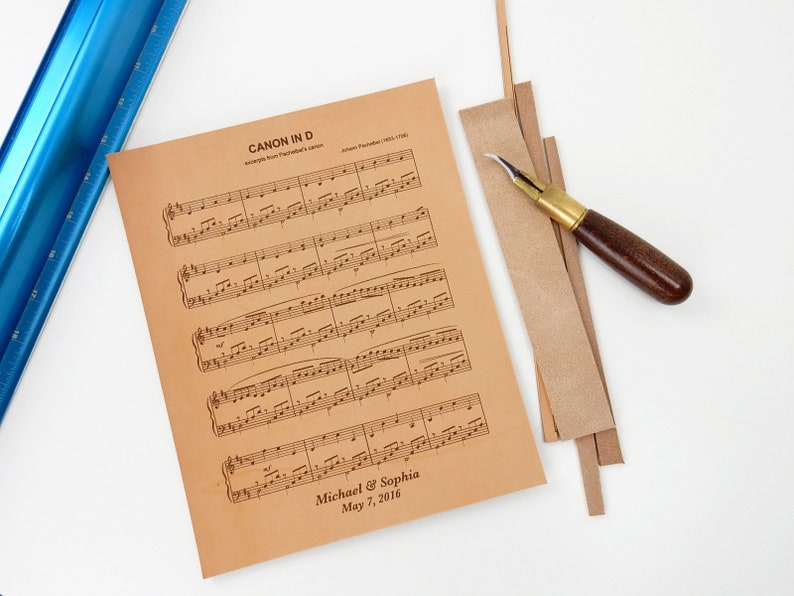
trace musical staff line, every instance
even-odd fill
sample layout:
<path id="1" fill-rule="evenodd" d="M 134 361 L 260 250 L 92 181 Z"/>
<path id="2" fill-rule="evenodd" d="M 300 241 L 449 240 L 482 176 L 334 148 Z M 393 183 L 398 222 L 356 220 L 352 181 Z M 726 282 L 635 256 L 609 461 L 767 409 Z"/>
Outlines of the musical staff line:
<path id="1" fill-rule="evenodd" d="M 340 292 L 328 297 L 321 295 L 304 296 L 241 316 L 213 327 L 199 328 L 192 337 L 199 369 L 206 372 L 337 339 L 360 333 L 453 308 L 454 304 L 444 269 L 413 268 L 364 282 L 354 289 Z M 281 330 L 277 323 L 298 319 L 293 329 Z"/>
<path id="2" fill-rule="evenodd" d="M 356 470 L 403 458 L 407 461 L 410 457 L 466 441 L 490 433 L 479 395 L 474 393 L 368 422 L 255 452 L 227 458 L 222 465 L 222 472 L 227 488 L 227 496 L 232 503 L 238 503 L 341 475 L 346 475 Z"/>
<path id="3" fill-rule="evenodd" d="M 399 389 L 411 387 L 472 370 L 462 332 L 453 326 L 418 334 L 368 350 L 351 359 L 327 359 L 317 364 L 294 363 L 290 374 L 276 374 L 262 381 L 225 391 L 213 392 L 207 401 L 214 433 L 220 437 L 285 420 L 351 403 L 359 402 L 376 395 L 388 395 Z M 297 395 L 297 386 L 309 384 L 309 390 Z M 331 390 L 335 375 L 344 380 Z M 364 374 L 368 375 L 365 381 L 355 382 Z M 315 389 L 319 380 L 325 389 Z"/>
<path id="4" fill-rule="evenodd" d="M 437 243 L 429 211 L 423 206 L 416 210 L 261 249 L 246 252 L 199 264 L 183 265 L 176 274 L 186 308 L 195 308 L 294 283 L 299 284 L 305 280 L 380 261 L 384 262 L 397 257 L 436 247 Z M 190 288 L 195 285 L 200 286 L 194 294 Z M 227 274 L 228 270 L 236 270 L 235 275 Z M 263 268 L 266 260 L 271 269 Z"/>
<path id="5" fill-rule="evenodd" d="M 349 205 L 392 195 L 421 187 L 412 149 L 407 149 L 302 175 L 261 184 L 182 203 L 169 204 L 162 210 L 169 243 L 175 247 L 219 237 L 326 211 L 343 208 Z M 370 170 L 379 175 L 363 182 L 361 174 Z M 338 183 L 326 193 L 322 183 Z M 278 202 L 271 195 L 281 195 Z"/>

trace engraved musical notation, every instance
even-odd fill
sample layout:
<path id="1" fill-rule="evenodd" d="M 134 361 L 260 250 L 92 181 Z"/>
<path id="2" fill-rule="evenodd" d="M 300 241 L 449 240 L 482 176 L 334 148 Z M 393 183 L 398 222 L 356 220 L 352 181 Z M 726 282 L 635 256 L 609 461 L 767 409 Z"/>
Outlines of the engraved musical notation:
<path id="1" fill-rule="evenodd" d="M 400 389 L 416 386 L 472 370 L 462 332 L 453 326 L 417 334 L 372 348 L 351 358 L 325 358 L 292 363 L 286 366 L 264 372 L 246 380 L 245 384 L 226 391 L 213 392 L 207 401 L 215 434 L 222 436 L 325 410 L 352 403 L 356 403 L 377 395 L 389 395 Z"/>
<path id="2" fill-rule="evenodd" d="M 221 465 L 229 500 L 234 504 L 336 476 L 346 475 L 356 470 L 414 456 L 464 442 L 490 433 L 479 394 L 475 393 L 356 425 L 250 453 L 227 458 Z"/>
<path id="3" fill-rule="evenodd" d="M 421 206 L 416 210 L 261 249 L 246 252 L 199 264 L 183 265 L 177 274 L 184 305 L 188 308 L 195 308 L 290 284 L 298 285 L 305 280 L 349 269 L 356 269 L 371 263 L 380 262 L 436 247 L 437 243 L 429 210 Z"/>
<path id="4" fill-rule="evenodd" d="M 408 149 L 305 174 L 262 184 L 183 203 L 168 204 L 163 211 L 169 242 L 174 246 L 184 245 L 277 223 L 325 211 L 344 208 L 349 205 L 395 195 L 421 186 L 412 150 Z"/>
<path id="5" fill-rule="evenodd" d="M 445 271 L 432 264 L 369 280 L 344 288 L 330 296 L 319 294 L 299 297 L 289 301 L 254 311 L 212 327 L 199 328 L 192 336 L 199 368 L 206 372 L 333 340 L 368 331 L 372 333 L 379 328 L 453 308 L 454 304 Z"/>
<path id="6" fill-rule="evenodd" d="M 426 81 L 238 126 L 108 155 L 165 397 L 205 576 L 490 498 L 544 481 L 488 282 L 434 82 Z M 361 510 L 355 493 L 380 503 Z M 263 149 L 255 155 L 249 152 L 252 142 Z"/>

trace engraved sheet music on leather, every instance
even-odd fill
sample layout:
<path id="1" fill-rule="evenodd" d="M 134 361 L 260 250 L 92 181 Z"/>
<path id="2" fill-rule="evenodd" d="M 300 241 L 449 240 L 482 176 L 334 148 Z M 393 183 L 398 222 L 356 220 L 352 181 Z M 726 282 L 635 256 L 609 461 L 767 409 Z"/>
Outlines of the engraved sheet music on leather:
<path id="1" fill-rule="evenodd" d="M 204 575 L 210 576 L 296 551 L 543 483 L 544 477 L 501 330 L 455 164 L 434 82 L 425 82 L 109 156 L 111 170 L 131 250 L 174 437 Z"/>

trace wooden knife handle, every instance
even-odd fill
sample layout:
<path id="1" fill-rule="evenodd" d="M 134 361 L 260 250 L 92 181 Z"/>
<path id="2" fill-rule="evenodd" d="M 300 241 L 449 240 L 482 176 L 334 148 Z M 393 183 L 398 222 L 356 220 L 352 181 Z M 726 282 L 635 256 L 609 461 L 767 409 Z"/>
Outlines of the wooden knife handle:
<path id="1" fill-rule="evenodd" d="M 597 212 L 588 210 L 573 233 L 579 241 L 627 279 L 664 304 L 678 304 L 689 298 L 693 285 L 692 279 L 687 271 L 660 251 L 642 239 L 613 221 Z"/>

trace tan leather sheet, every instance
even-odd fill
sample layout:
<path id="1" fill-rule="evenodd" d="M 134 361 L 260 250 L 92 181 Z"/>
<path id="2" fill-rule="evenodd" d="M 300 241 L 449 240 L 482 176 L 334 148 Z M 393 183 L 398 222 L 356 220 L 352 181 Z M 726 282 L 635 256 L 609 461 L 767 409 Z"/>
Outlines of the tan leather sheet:
<path id="1" fill-rule="evenodd" d="M 185 486 L 204 576 L 210 575 L 546 482 L 509 358 L 455 164 L 434 81 L 425 82 L 108 156 L 138 279 Z"/>

